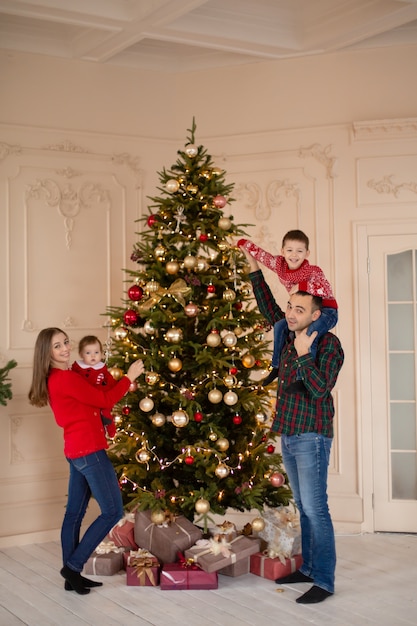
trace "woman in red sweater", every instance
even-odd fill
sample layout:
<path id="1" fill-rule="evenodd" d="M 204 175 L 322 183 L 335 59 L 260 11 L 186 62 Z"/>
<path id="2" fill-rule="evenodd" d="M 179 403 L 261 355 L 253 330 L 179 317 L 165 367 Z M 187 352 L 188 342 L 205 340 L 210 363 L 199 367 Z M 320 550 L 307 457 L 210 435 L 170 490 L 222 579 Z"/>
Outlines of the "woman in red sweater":
<path id="1" fill-rule="evenodd" d="M 59 328 L 46 328 L 39 333 L 35 346 L 32 383 L 29 393 L 29 400 L 32 405 L 39 407 L 50 405 L 57 424 L 63 428 L 64 442 L 64 452 L 70 467 L 67 506 L 61 530 L 61 540 L 63 556 L 63 567 L 60 572 L 65 580 L 65 588 L 84 595 L 90 592 L 90 588 L 102 584 L 80 576 L 84 565 L 97 546 L 124 514 L 120 490 L 116 474 L 106 452 L 108 445 L 100 413 L 101 408 L 111 409 L 127 392 L 131 383 L 144 372 L 143 362 L 139 360 L 131 364 L 126 374 L 111 388 L 93 387 L 85 379 L 69 369 L 71 348 L 68 335 Z M 81 525 L 91 496 L 95 498 L 100 508 L 100 515 L 93 521 L 80 540 Z"/>

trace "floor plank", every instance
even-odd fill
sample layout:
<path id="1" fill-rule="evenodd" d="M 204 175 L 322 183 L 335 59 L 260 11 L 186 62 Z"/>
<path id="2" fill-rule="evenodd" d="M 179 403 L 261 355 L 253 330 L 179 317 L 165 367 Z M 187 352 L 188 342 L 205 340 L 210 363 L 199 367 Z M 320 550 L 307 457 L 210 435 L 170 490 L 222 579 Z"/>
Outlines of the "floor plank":
<path id="1" fill-rule="evenodd" d="M 321 604 L 305 606 L 296 604 L 295 599 L 309 587 L 305 584 L 277 586 L 274 582 L 249 574 L 236 578 L 219 575 L 219 586 L 218 590 L 162 591 L 158 588 L 126 587 L 124 571 L 109 577 L 100 577 L 104 585 L 91 591 L 86 597 L 65 591 L 59 571 L 61 564 L 61 550 L 58 542 L 4 548 L 0 550 L 0 626 L 72 626 L 76 624 L 82 626 L 183 626 L 187 624 L 202 626 L 261 626 L 279 624 L 287 626 L 307 626 L 313 624 L 324 626 L 417 626 L 417 535 L 379 533 L 375 534 L 337 536 L 336 541 L 338 557 L 335 595 Z"/>

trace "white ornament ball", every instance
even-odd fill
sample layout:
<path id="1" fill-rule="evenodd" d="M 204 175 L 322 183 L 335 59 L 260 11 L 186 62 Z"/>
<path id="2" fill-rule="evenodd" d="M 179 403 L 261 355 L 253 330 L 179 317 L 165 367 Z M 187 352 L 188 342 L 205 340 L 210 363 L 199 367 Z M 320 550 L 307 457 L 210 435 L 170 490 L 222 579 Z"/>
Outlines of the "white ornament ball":
<path id="1" fill-rule="evenodd" d="M 128 333 L 127 329 L 123 327 L 120 327 L 115 330 L 115 336 L 117 340 L 122 340 L 126 338 L 128 334 Z"/>
<path id="2" fill-rule="evenodd" d="M 152 424 L 157 427 L 159 427 L 163 426 L 166 422 L 166 416 L 161 413 L 155 413 L 152 417 Z"/>
<path id="3" fill-rule="evenodd" d="M 138 462 L 143 463 L 148 463 L 150 459 L 150 455 L 149 451 L 145 448 L 141 448 L 136 454 L 135 457 Z"/>
<path id="4" fill-rule="evenodd" d="M 165 187 L 168 192 L 173 193 L 177 192 L 179 188 L 180 184 L 179 183 L 176 179 L 171 179 L 166 182 Z"/>
<path id="5" fill-rule="evenodd" d="M 157 510 L 151 512 L 151 522 L 154 524 L 158 525 L 162 525 L 165 521 L 165 514 L 163 511 Z"/>
<path id="6" fill-rule="evenodd" d="M 182 341 L 183 337 L 183 333 L 182 329 L 174 327 L 173 327 L 169 329 L 168 329 L 165 335 L 165 340 L 169 343 L 178 343 Z"/>
<path id="7" fill-rule="evenodd" d="M 184 151 L 187 156 L 191 158 L 194 158 L 198 153 L 198 147 L 192 144 L 191 144 L 187 146 L 186 146 Z"/>
<path id="8" fill-rule="evenodd" d="M 147 412 L 151 411 L 154 407 L 154 401 L 149 397 L 144 397 L 139 403 L 139 407 L 142 411 Z"/>
<path id="9" fill-rule="evenodd" d="M 221 342 L 221 338 L 219 334 L 220 333 L 215 333 L 211 332 L 207 337 L 206 339 L 207 345 L 211 347 L 215 347 L 219 346 Z"/>
<path id="10" fill-rule="evenodd" d="M 195 256 L 189 255 L 188 255 L 183 259 L 184 267 L 187 269 L 193 269 L 195 268 L 197 264 L 197 260 Z"/>
<path id="11" fill-rule="evenodd" d="M 229 218 L 223 217 L 219 220 L 218 224 L 219 228 L 220 228 L 223 230 L 228 230 L 231 228 L 232 224 L 231 220 Z"/>
<path id="12" fill-rule="evenodd" d="M 216 388 L 210 391 L 208 395 L 208 398 L 211 403 L 216 404 L 220 403 L 223 397 L 221 391 Z"/>
<path id="13" fill-rule="evenodd" d="M 171 418 L 172 423 L 177 427 L 181 428 L 187 425 L 189 421 L 189 416 L 184 410 L 180 409 L 178 410 L 173 412 Z"/>
<path id="14" fill-rule="evenodd" d="M 146 334 L 153 335 L 155 334 L 156 330 L 151 320 L 146 320 L 143 327 Z"/>
<path id="15" fill-rule="evenodd" d="M 267 422 L 268 418 L 266 414 L 261 411 L 260 411 L 256 413 L 255 417 L 256 421 L 260 424 L 263 424 Z"/>
<path id="16" fill-rule="evenodd" d="M 230 471 L 227 465 L 223 463 L 219 463 L 215 470 L 215 473 L 218 478 L 225 478 L 229 475 Z"/>
<path id="17" fill-rule="evenodd" d="M 203 515 L 207 514 L 210 510 L 210 505 L 209 501 L 203 498 L 201 498 L 196 501 L 195 505 L 195 509 L 198 514 Z"/>
<path id="18" fill-rule="evenodd" d="M 232 406 L 236 404 L 238 400 L 238 396 L 235 392 L 231 391 L 229 391 L 224 394 L 223 399 L 225 403 L 229 406 Z"/>
<path id="19" fill-rule="evenodd" d="M 209 268 L 209 264 L 206 258 L 204 257 L 197 257 L 196 262 L 196 267 L 197 271 L 202 272 L 207 271 Z"/>
<path id="20" fill-rule="evenodd" d="M 229 332 L 224 335 L 222 339 L 223 343 L 226 347 L 231 347 L 235 346 L 237 342 L 237 338 L 234 332 Z"/>

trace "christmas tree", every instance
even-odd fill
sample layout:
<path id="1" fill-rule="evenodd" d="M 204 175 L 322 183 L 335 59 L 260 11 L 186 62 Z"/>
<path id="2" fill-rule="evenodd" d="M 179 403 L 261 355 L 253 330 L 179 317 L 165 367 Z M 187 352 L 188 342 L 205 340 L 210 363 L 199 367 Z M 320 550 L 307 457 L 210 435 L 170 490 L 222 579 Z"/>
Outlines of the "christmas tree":
<path id="1" fill-rule="evenodd" d="M 151 509 L 154 522 L 165 513 L 182 514 L 192 520 L 197 510 L 206 521 L 209 511 L 223 515 L 228 507 L 241 511 L 288 504 L 291 494 L 281 464 L 281 455 L 275 451 L 274 438 L 268 427 L 272 398 L 256 379 L 267 374 L 270 352 L 266 341 L 264 320 L 255 305 L 244 256 L 233 243 L 233 238 L 244 235 L 243 225 L 236 225 L 232 216 L 223 211 L 231 201 L 233 185 L 225 183 L 225 172 L 216 166 L 204 147 L 195 145 L 195 125 L 193 121 L 184 149 L 179 151 L 175 164 L 159 173 L 159 196 L 151 197 L 147 216 L 139 220 L 144 225 L 131 257 L 139 269 L 126 270 L 128 285 L 123 307 L 109 307 L 110 322 L 107 355 L 109 369 L 115 378 L 120 377 L 134 359 L 143 358 L 146 372 L 113 411 L 118 429 L 109 453 L 118 475 L 126 508 Z"/>

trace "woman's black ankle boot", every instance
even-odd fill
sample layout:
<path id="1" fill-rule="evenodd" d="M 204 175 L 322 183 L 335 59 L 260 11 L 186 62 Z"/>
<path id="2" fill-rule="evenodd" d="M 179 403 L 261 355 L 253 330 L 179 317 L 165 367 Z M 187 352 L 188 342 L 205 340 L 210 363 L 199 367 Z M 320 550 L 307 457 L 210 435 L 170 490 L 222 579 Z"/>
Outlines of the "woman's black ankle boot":
<path id="1" fill-rule="evenodd" d="M 85 595 L 90 593 L 90 589 L 85 586 L 82 580 L 82 577 L 80 573 L 70 569 L 68 566 L 64 566 L 60 572 L 61 576 L 65 579 L 65 590 L 73 590 L 77 593 L 81 595 Z"/>

